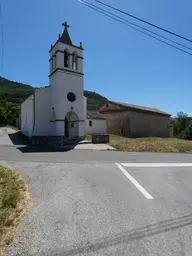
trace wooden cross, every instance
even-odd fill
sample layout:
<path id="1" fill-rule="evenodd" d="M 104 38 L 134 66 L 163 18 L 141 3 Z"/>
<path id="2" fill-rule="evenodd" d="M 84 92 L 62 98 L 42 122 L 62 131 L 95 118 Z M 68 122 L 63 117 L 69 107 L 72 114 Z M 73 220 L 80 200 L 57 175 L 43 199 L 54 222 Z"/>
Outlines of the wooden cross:
<path id="1" fill-rule="evenodd" d="M 62 26 L 66 27 L 65 28 L 65 29 L 70 27 L 67 23 L 67 22 L 63 23 L 62 22 Z"/>

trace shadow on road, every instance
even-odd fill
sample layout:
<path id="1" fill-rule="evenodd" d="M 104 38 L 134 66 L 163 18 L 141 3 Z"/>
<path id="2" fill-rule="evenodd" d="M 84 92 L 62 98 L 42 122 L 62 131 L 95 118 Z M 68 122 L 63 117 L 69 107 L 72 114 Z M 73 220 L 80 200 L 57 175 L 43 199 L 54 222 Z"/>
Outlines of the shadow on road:
<path id="1" fill-rule="evenodd" d="M 8 134 L 8 135 L 10 139 L 14 145 L 27 145 L 29 144 L 29 140 L 28 137 L 24 136 L 20 131 L 16 131 L 18 132 Z"/>
<path id="2" fill-rule="evenodd" d="M 40 153 L 57 152 L 67 152 L 73 150 L 76 145 L 70 145 L 65 148 L 56 148 L 46 147 L 42 147 L 32 146 L 28 145 L 28 146 L 17 147 L 17 149 L 21 151 L 23 153 Z"/>
<path id="3" fill-rule="evenodd" d="M 42 255 L 47 255 L 52 256 L 50 255 L 65 256 L 71 256 L 79 254 L 93 252 L 98 250 L 108 248 L 106 247 L 117 245 L 121 243 L 126 243 L 143 238 L 147 238 L 154 235 L 163 233 L 178 229 L 192 224 L 192 215 L 186 215 L 188 216 L 184 216 L 160 222 L 156 224 L 150 225 L 133 230 L 125 232 L 120 233 L 97 240 L 93 243 L 89 243 L 83 246 L 74 245 L 74 247 L 68 247 L 59 249 L 56 251 L 48 252 L 40 254 Z"/>
<path id="4" fill-rule="evenodd" d="M 21 151 L 23 153 L 38 153 L 55 152 L 67 152 L 74 149 L 74 147 L 78 144 L 76 143 L 72 144 L 74 145 L 67 145 L 63 148 L 57 147 L 59 148 L 55 148 L 47 146 L 35 146 L 31 144 L 29 139 L 19 131 L 14 133 L 8 134 L 8 135 L 13 144 L 15 145 L 17 149 Z"/>

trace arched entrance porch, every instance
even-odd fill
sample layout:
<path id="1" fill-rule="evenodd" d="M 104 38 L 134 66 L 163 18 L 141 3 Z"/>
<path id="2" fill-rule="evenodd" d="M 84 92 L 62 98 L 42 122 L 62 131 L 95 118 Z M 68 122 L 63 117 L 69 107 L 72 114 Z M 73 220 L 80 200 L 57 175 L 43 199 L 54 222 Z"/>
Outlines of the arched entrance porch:
<path id="1" fill-rule="evenodd" d="M 79 137 L 79 126 L 78 117 L 76 113 L 73 111 L 71 111 L 67 113 L 65 118 L 64 131 L 64 135 L 69 138 L 75 138 Z"/>

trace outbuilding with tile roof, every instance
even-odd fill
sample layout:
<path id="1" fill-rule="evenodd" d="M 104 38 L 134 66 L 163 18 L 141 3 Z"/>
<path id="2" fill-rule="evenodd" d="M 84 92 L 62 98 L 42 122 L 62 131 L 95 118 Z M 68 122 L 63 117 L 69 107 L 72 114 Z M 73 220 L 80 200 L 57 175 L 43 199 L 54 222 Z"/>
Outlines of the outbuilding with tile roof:
<path id="1" fill-rule="evenodd" d="M 126 103 L 116 102 L 106 100 L 102 105 L 99 110 L 100 114 L 107 119 L 107 129 L 108 133 L 119 135 L 132 138 L 141 137 L 170 137 L 172 129 L 170 123 L 170 114 L 155 108 L 140 106 Z"/>
<path id="2" fill-rule="evenodd" d="M 86 130 L 87 134 L 106 134 L 107 132 L 107 121 L 105 117 L 100 113 L 96 111 L 93 111 L 87 110 L 86 126 Z"/>

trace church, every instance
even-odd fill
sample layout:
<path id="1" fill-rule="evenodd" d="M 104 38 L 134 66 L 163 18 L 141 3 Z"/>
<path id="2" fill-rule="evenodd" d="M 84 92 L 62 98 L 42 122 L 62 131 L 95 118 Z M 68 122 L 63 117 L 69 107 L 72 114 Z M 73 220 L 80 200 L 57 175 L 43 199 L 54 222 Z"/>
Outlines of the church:
<path id="1" fill-rule="evenodd" d="M 166 112 L 153 108 L 117 102 L 105 101 L 98 111 L 87 111 L 87 99 L 84 95 L 83 51 L 84 51 L 81 41 L 79 46 L 73 44 L 68 32 L 68 24 L 63 22 L 64 30 L 61 36 L 59 33 L 56 43 L 50 47 L 49 55 L 50 53 L 49 64 L 50 68 L 49 73 L 49 86 L 35 90 L 35 93 L 25 100 L 21 106 L 21 131 L 27 136 L 38 142 L 43 140 L 43 143 L 64 145 L 67 138 L 72 139 L 78 139 L 82 138 L 88 134 L 104 134 L 109 133 L 131 138 L 142 137 L 173 137 L 173 128 L 170 122 L 170 114 Z"/>
<path id="2" fill-rule="evenodd" d="M 46 136 L 72 138 L 82 138 L 87 134 L 103 134 L 107 133 L 107 123 L 106 118 L 96 111 L 87 111 L 87 99 L 84 94 L 83 51 L 83 46 L 80 41 L 79 47 L 73 44 L 68 32 L 69 25 L 66 22 L 63 24 L 64 28 L 62 35 L 59 34 L 56 42 L 53 46 L 52 44 L 49 52 L 50 56 L 49 63 L 50 68 L 49 73 L 49 86 L 36 90 L 35 93 L 24 101 L 21 106 L 21 130 L 27 137 L 37 137 Z"/>

